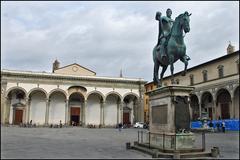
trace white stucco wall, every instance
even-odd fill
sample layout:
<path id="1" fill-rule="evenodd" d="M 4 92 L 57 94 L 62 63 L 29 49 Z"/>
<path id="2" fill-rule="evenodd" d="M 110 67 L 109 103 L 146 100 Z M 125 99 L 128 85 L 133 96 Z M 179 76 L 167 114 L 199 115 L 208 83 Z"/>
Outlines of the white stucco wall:
<path id="1" fill-rule="evenodd" d="M 106 100 L 105 106 L 104 109 L 104 119 L 105 125 L 116 125 L 117 123 L 117 97 L 115 96 L 110 95 Z"/>
<path id="2" fill-rule="evenodd" d="M 87 123 L 92 124 L 99 125 L 100 123 L 100 99 L 95 95 L 90 95 L 88 99 L 88 101 L 86 109 L 86 124 L 89 124 Z"/>
<path id="3" fill-rule="evenodd" d="M 45 119 L 46 105 L 46 98 L 44 94 L 40 92 L 37 92 L 33 94 L 31 98 L 30 109 L 30 120 L 32 120 L 33 125 L 34 123 L 42 125 L 45 123 Z"/>
<path id="4" fill-rule="evenodd" d="M 65 96 L 62 94 L 58 92 L 56 93 L 55 93 L 50 97 L 49 114 L 49 123 L 52 124 L 59 124 L 61 119 L 62 124 L 63 123 L 65 122 L 65 107 L 66 105 L 65 100 Z"/>
<path id="5" fill-rule="evenodd" d="M 57 88 L 57 85 L 53 85 L 49 84 L 50 85 L 46 84 L 39 84 L 39 88 L 42 88 L 48 93 L 52 90 Z"/>

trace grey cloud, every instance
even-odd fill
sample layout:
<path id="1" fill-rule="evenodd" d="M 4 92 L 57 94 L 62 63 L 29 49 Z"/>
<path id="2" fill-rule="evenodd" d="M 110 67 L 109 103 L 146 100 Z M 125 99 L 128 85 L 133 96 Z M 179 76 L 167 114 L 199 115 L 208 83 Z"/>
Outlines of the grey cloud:
<path id="1" fill-rule="evenodd" d="M 212 59 L 216 58 L 225 54 L 229 39 L 238 50 L 239 36 L 239 7 L 238 9 L 239 2 L 151 2 L 119 2 L 61 2 L 57 3 L 53 2 L 36 2 L 32 3 L 22 2 L 4 2 L 2 18 L 2 43 L 2 64 L 3 68 L 19 69 L 24 70 L 43 70 L 51 72 L 51 66 L 54 59 L 58 58 L 62 66 L 76 62 L 83 66 L 95 71 L 100 76 L 119 76 L 120 69 L 123 68 L 123 75 L 129 77 L 140 77 L 151 82 L 152 78 L 153 63 L 152 58 L 152 50 L 157 41 L 158 28 L 158 23 L 154 18 L 156 11 L 161 11 L 165 16 L 165 10 L 170 7 L 173 11 L 173 18 L 187 10 L 192 13 L 190 24 L 191 24 L 191 29 L 190 33 L 186 34 L 185 41 L 187 48 L 187 54 L 192 58 L 189 62 L 189 67 L 191 67 Z M 182 70 L 184 66 L 182 62 L 175 63 L 175 72 Z M 168 69 L 166 75 L 170 74 Z M 230 23 L 231 21 L 231 25 L 225 25 Z"/>

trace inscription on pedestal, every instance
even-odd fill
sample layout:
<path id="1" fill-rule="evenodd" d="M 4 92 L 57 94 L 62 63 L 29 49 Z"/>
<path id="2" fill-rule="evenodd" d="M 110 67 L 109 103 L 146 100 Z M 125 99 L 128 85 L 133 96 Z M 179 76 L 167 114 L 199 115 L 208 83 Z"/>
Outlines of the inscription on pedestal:
<path id="1" fill-rule="evenodd" d="M 176 96 L 175 107 L 175 123 L 176 131 L 178 131 L 182 129 L 184 129 L 188 131 L 190 131 L 190 116 L 189 105 L 187 100 L 187 96 Z"/>
<path id="2" fill-rule="evenodd" d="M 167 109 L 167 105 L 158 105 L 156 106 L 152 106 L 152 123 L 155 124 L 167 124 L 167 114 L 168 116 Z"/>

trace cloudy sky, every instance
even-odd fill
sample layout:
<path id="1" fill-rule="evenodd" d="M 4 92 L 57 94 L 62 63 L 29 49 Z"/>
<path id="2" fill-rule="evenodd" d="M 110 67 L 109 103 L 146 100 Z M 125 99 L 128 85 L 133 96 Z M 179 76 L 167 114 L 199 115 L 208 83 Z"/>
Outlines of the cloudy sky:
<path id="1" fill-rule="evenodd" d="M 77 63 L 96 72 L 98 76 L 105 76 L 118 77 L 122 67 L 123 77 L 136 78 L 143 78 L 147 81 L 152 81 L 153 66 L 152 53 L 152 49 L 157 42 L 158 28 L 158 23 L 155 19 L 156 12 L 159 11 L 164 15 L 167 8 L 171 8 L 173 12 L 172 17 L 173 19 L 185 11 L 192 13 L 190 23 L 191 31 L 185 35 L 185 43 L 187 47 L 187 54 L 192 58 L 189 62 L 189 68 L 224 55 L 226 54 L 226 48 L 230 42 L 235 46 L 235 50 L 239 50 L 239 1 L 232 1 L 228 2 L 220 1 L 187 2 L 181 1 L 174 2 L 170 1 L 149 2 L 145 1 L 122 1 L 93 2 L 75 1 L 71 2 L 63 1 L 58 2 L 54 1 L 50 2 L 39 1 L 33 2 L 16 2 L 1 2 L 1 68 L 3 69 L 52 72 L 52 62 L 57 58 L 60 63 L 60 67 L 74 63 Z M 175 73 L 182 70 L 185 65 L 179 60 L 175 65 Z M 169 68 L 164 75 L 170 75 Z"/>

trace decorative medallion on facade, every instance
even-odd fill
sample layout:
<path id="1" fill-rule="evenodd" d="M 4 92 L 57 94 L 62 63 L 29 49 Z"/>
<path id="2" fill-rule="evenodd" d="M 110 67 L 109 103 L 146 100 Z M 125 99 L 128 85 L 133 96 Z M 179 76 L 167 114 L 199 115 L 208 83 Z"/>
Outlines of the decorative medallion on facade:
<path id="1" fill-rule="evenodd" d="M 73 66 L 72 69 L 75 73 L 76 72 L 78 71 L 78 67 L 77 66 Z"/>

